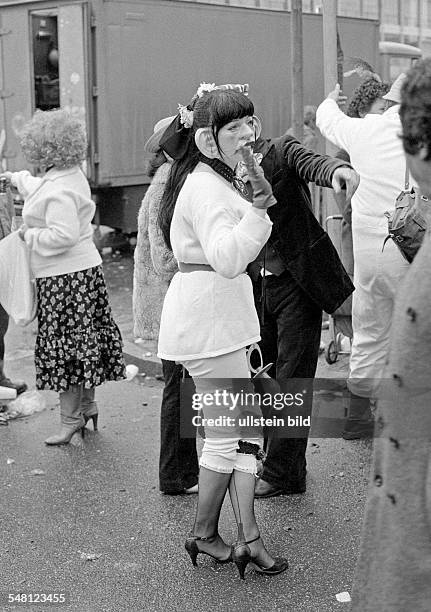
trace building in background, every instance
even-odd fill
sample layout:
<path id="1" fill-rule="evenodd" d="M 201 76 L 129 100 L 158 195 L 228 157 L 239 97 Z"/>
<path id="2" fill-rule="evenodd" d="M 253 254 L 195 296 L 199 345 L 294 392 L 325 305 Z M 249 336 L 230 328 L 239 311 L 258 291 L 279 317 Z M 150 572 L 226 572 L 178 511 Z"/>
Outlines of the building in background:
<path id="1" fill-rule="evenodd" d="M 209 78 L 217 82 L 252 82 L 253 96 L 268 137 L 283 134 L 291 123 L 292 84 L 290 74 L 291 60 L 291 0 L 138 0 L 0 0 L 0 115 L 1 167 L 15 171 L 27 168 L 18 143 L 21 126 L 36 109 L 67 108 L 86 122 L 89 140 L 86 171 L 97 206 L 97 222 L 133 238 L 139 206 L 148 184 L 143 146 L 159 117 L 175 114 L 178 103 L 188 100 L 197 83 Z M 369 63 L 386 80 L 393 80 L 422 54 L 418 47 L 390 41 L 382 42 L 378 14 L 385 7 L 377 2 L 339 0 L 338 30 L 345 59 L 344 73 L 352 77 L 343 81 L 343 90 L 348 97 L 362 75 L 355 69 Z M 303 38 L 304 66 L 304 105 L 318 105 L 324 96 L 322 2 L 304 0 Z M 241 33 L 240 37 L 231 36 L 236 31 Z"/>
<path id="2" fill-rule="evenodd" d="M 338 14 L 343 15 L 380 19 L 381 40 L 410 44 L 421 48 L 424 56 L 431 55 L 431 0 L 338 0 Z M 303 4 L 316 5 L 320 5 L 323 3 L 310 1 Z"/>
<path id="3" fill-rule="evenodd" d="M 404 43 L 420 47 L 424 56 L 431 55 L 431 0 L 338 0 L 338 15 L 342 16 L 372 19 L 379 19 L 380 23 L 381 40 Z M 205 0 L 206 3 L 255 8 L 281 10 L 290 10 L 291 6 L 290 0 Z M 322 13 L 322 0 L 302 0 L 303 12 L 312 13 Z M 183 0 L 187 1 L 197 1 L 195 0 Z"/>

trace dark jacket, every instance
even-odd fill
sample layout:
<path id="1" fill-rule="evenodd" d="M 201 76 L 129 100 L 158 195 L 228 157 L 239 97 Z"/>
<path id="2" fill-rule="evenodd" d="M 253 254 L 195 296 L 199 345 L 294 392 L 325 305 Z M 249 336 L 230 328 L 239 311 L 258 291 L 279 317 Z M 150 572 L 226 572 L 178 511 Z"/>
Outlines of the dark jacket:
<path id="1" fill-rule="evenodd" d="M 11 233 L 12 223 L 14 215 L 14 208 L 12 196 L 9 188 L 6 193 L 0 193 L 0 240 L 2 239 L 10 233 Z"/>
<path id="2" fill-rule="evenodd" d="M 310 193 L 306 183 L 313 182 L 320 186 L 331 187 L 331 179 L 336 168 L 347 165 L 344 161 L 316 154 L 301 145 L 297 140 L 290 136 L 284 136 L 277 139 L 258 139 L 253 150 L 263 154 L 262 166 L 265 176 L 271 184 L 277 203 L 267 211 L 273 223 L 272 232 L 267 246 L 273 249 L 293 278 L 310 298 L 326 312 L 333 313 L 347 298 L 353 292 L 354 287 L 340 260 L 334 245 L 313 214 L 311 207 Z"/>

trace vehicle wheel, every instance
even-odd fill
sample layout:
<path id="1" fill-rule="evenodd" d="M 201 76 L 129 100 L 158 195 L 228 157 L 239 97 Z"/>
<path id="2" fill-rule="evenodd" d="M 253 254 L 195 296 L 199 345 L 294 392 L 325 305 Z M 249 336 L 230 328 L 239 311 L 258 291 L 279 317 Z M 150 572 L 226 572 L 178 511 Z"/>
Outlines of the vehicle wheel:
<path id="1" fill-rule="evenodd" d="M 331 365 L 332 364 L 336 362 L 338 358 L 338 352 L 335 340 L 331 340 L 325 349 L 325 358 L 327 363 Z"/>

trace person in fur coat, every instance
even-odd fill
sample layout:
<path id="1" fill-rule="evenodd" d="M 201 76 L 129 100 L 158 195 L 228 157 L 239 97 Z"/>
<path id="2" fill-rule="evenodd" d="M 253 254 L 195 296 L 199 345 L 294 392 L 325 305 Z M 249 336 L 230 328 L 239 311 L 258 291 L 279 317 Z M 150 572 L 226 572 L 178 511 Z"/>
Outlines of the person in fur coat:
<path id="1" fill-rule="evenodd" d="M 153 177 L 141 205 L 138 216 L 138 232 L 134 258 L 133 306 L 134 316 L 134 336 L 147 340 L 154 340 L 158 339 L 160 316 L 164 298 L 171 279 L 178 269 L 177 263 L 172 252 L 167 248 L 157 221 L 161 199 L 170 170 L 171 162 L 159 147 L 160 138 L 172 117 L 160 120 L 155 126 L 154 132 L 145 145 L 145 150 L 152 155 L 149 161 L 148 175 Z M 185 439 L 180 437 L 180 384 L 182 373 L 182 366 L 172 361 L 162 360 L 163 375 L 165 383 L 161 408 L 159 471 L 159 486 L 162 493 L 172 495 L 187 493 L 197 493 L 198 471 L 199 471 L 195 439 Z"/>
<path id="2" fill-rule="evenodd" d="M 155 171 L 152 182 L 147 191 L 141 205 L 138 216 L 138 231 L 136 248 L 134 254 L 135 265 L 134 270 L 133 300 L 134 316 L 134 335 L 145 340 L 157 340 L 158 336 L 161 310 L 165 294 L 171 279 L 178 268 L 172 253 L 166 247 L 157 225 L 158 207 L 170 169 L 170 163 L 165 160 Z"/>

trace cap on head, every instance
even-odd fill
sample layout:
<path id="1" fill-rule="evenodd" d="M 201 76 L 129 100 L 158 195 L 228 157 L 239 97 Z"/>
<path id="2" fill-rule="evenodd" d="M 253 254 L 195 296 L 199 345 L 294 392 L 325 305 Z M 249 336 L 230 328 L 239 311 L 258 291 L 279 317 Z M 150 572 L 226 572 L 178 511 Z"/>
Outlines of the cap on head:
<path id="1" fill-rule="evenodd" d="M 395 103 L 400 104 L 401 102 L 401 91 L 402 85 L 406 77 L 406 73 L 401 73 L 395 80 L 392 85 L 390 89 L 386 94 L 382 96 L 383 99 L 395 102 Z"/>
<path id="2" fill-rule="evenodd" d="M 161 119 L 154 125 L 153 133 L 150 137 L 146 142 L 144 146 L 144 151 L 151 153 L 156 153 L 160 147 L 160 140 L 167 127 L 170 125 L 175 118 L 175 116 L 172 116 Z"/>

